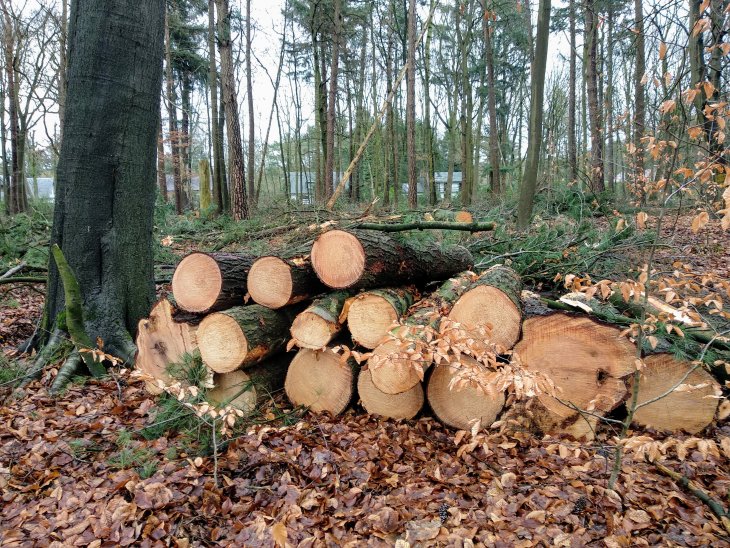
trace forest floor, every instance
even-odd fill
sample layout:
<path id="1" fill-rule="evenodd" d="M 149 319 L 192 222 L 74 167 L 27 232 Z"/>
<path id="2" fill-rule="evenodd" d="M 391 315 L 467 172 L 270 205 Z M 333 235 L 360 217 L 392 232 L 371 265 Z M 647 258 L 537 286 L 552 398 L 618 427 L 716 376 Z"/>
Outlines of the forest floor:
<path id="1" fill-rule="evenodd" d="M 151 397 L 127 370 L 115 371 L 108 380 L 79 379 L 57 398 L 45 392 L 57 370 L 49 367 L 42 378 L 19 390 L 11 391 L 12 375 L 22 373 L 23 364 L 11 350 L 32 333 L 43 302 L 43 285 L 0 285 L 0 347 L 0 495 L 4 509 L 0 521 L 0 546 L 100 546 L 123 545 L 160 546 L 391 545 L 403 539 L 411 545 L 498 546 L 730 546 L 730 536 L 710 509 L 644 458 L 644 452 L 691 480 L 727 507 L 730 502 L 730 424 L 725 420 L 695 437 L 634 430 L 630 434 L 638 443 L 627 453 L 614 491 L 606 489 L 614 457 L 615 431 L 605 426 L 592 443 L 537 436 L 532 432 L 457 434 L 428 417 L 412 421 L 377 420 L 356 408 L 337 418 L 294 411 L 279 394 L 258 416 L 213 450 L 207 427 L 168 429 L 163 422 L 176 423 L 167 402 Z M 550 292 L 554 274 L 589 272 L 596 278 L 624 273 L 640 265 L 648 240 L 639 233 L 621 234 L 612 218 L 564 219 L 561 225 L 552 218 L 522 238 L 507 231 L 476 235 L 437 235 L 467 244 L 483 266 L 508 261 L 533 285 Z M 193 217 L 167 225 L 158 222 L 158 274 L 163 281 L 178 257 L 190 249 L 248 249 L 261 252 L 271 247 L 294 247 L 308 240 L 324 220 L 317 211 L 298 215 L 298 230 L 276 231 L 289 221 L 255 227 L 260 238 L 230 234 L 229 228 L 211 224 L 203 232 Z M 657 252 L 657 269 L 670 271 L 678 260 L 692 268 L 730 278 L 729 234 L 711 227 L 697 235 L 690 230 L 692 216 L 683 214 L 665 225 Z"/>

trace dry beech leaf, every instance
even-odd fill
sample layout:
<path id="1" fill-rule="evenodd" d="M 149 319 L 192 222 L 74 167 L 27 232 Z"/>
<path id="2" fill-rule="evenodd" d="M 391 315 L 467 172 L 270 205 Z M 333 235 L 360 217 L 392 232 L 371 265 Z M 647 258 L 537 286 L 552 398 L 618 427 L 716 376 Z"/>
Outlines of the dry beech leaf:
<path id="1" fill-rule="evenodd" d="M 691 230 L 695 233 L 697 233 L 707 225 L 709 221 L 709 214 L 705 211 L 703 211 L 693 218 L 691 225 Z"/>
<path id="2" fill-rule="evenodd" d="M 288 535 L 287 529 L 285 524 L 281 522 L 277 522 L 271 529 L 272 537 L 277 546 L 284 548 L 287 545 Z"/>

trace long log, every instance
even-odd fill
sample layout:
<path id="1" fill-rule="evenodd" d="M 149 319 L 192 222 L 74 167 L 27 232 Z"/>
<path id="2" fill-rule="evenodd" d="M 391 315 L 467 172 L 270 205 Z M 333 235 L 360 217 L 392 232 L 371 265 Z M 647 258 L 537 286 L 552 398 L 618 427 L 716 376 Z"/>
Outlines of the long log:
<path id="1" fill-rule="evenodd" d="M 271 356 L 284 351 L 291 322 L 296 311 L 290 308 L 279 310 L 272 310 L 260 305 L 250 305 L 231 308 L 206 316 L 199 326 L 197 336 L 201 356 L 205 364 L 217 373 L 226 373 L 239 369 L 244 369 L 262 361 Z"/>
<path id="2" fill-rule="evenodd" d="M 173 381 L 166 370 L 169 364 L 179 362 L 184 353 L 191 354 L 197 347 L 196 331 L 198 327 L 185 323 L 174 322 L 174 308 L 167 299 L 162 299 L 154 305 L 148 317 L 139 321 L 136 340 L 137 352 L 135 363 L 136 368 L 145 374 L 160 380 L 167 384 Z M 146 381 L 146 389 L 153 394 L 159 394 L 163 390 L 154 382 Z"/>
<path id="3" fill-rule="evenodd" d="M 351 297 L 354 292 L 347 290 L 333 292 L 315 301 L 295 318 L 290 331 L 297 346 L 314 350 L 321 349 L 331 342 L 334 337 L 341 331 L 342 325 L 340 318 L 347 299 Z"/>
<path id="4" fill-rule="evenodd" d="M 648 356 L 644 359 L 645 366 L 639 381 L 637 405 L 633 418 L 637 424 L 659 430 L 674 432 L 681 430 L 693 434 L 698 433 L 706 428 L 713 420 L 720 401 L 717 397 L 721 394 L 721 386 L 700 366 L 684 360 L 678 360 L 671 355 L 662 353 Z M 630 406 L 630 401 L 625 405 Z"/>
<path id="5" fill-rule="evenodd" d="M 427 399 L 435 417 L 446 425 L 461 430 L 470 430 L 477 420 L 482 427 L 487 427 L 493 423 L 505 405 L 505 394 L 490 385 L 469 385 L 459 388 L 450 389 L 450 384 L 457 374 L 460 364 L 450 363 L 441 363 L 435 367 L 427 382 Z M 460 360 L 470 367 L 478 368 L 483 367 L 475 360 L 468 356 L 462 356 Z"/>
<path id="6" fill-rule="evenodd" d="M 635 370 L 636 348 L 629 340 L 621 335 L 621 330 L 599 322 L 585 315 L 556 312 L 529 318 L 524 321 L 522 339 L 515 347 L 514 352 L 528 370 L 540 371 L 549 377 L 558 389 L 556 397 L 544 394 L 539 396 L 533 407 L 535 422 L 540 429 L 551 434 L 564 433 L 579 438 L 592 438 L 598 418 L 618 406 L 627 394 L 624 378 Z"/>
<path id="7" fill-rule="evenodd" d="M 423 380 L 423 373 L 432 365 L 432 360 L 419 352 L 409 353 L 408 348 L 415 349 L 424 343 L 429 329 L 438 330 L 443 314 L 448 314 L 453 304 L 468 288 L 477 276 L 469 271 L 447 281 L 428 297 L 412 306 L 403 322 L 403 325 L 395 330 L 396 339 L 390 339 L 378 345 L 373 351 L 368 363 L 373 382 L 378 389 L 389 394 L 396 394 L 407 391 Z"/>
<path id="8" fill-rule="evenodd" d="M 496 344 L 503 350 L 508 350 L 514 346 L 520 335 L 522 319 L 522 304 L 521 299 L 522 281 L 519 275 L 507 266 L 495 265 L 483 273 L 455 303 L 449 314 L 449 318 L 461 324 L 468 330 L 487 330 L 489 334 L 489 342 Z"/>
<path id="9" fill-rule="evenodd" d="M 247 286 L 251 298 L 257 303 L 272 309 L 276 309 L 300 302 L 325 291 L 324 287 L 317 277 L 307 257 L 297 257 L 285 259 L 273 256 L 266 256 L 258 259 L 254 262 L 248 274 Z"/>
<path id="10" fill-rule="evenodd" d="M 431 213 L 426 214 L 425 220 L 430 221 L 448 221 L 460 223 L 465 223 L 469 224 L 474 222 L 472 214 L 469 211 L 463 210 L 436 209 Z"/>
<path id="11" fill-rule="evenodd" d="M 285 384 L 285 392 L 293 405 L 306 407 L 313 412 L 329 412 L 333 415 L 338 415 L 344 412 L 354 399 L 357 376 L 359 368 L 351 358 L 343 362 L 340 356 L 328 348 L 324 350 L 301 349 L 293 359 L 287 373 Z"/>
<path id="12" fill-rule="evenodd" d="M 215 387 L 207 392 L 206 397 L 209 402 L 219 407 L 230 405 L 241 410 L 247 415 L 253 414 L 265 400 L 272 398 L 273 394 L 282 390 L 287 370 L 291 361 L 291 355 L 284 354 L 273 357 L 244 371 L 239 370 L 221 374 L 215 374 L 213 381 Z"/>
<path id="13" fill-rule="evenodd" d="M 361 405 L 370 414 L 378 415 L 385 418 L 402 419 L 412 419 L 419 413 L 423 406 L 424 400 L 423 384 L 419 383 L 410 389 L 399 394 L 385 394 L 373 384 L 370 370 L 362 370 L 358 378 L 358 393 Z"/>
<path id="14" fill-rule="evenodd" d="M 408 288 L 388 288 L 371 290 L 359 294 L 351 300 L 347 316 L 348 327 L 354 342 L 368 349 L 374 349 L 386 335 L 391 326 L 403 316 L 414 303 L 418 293 L 414 287 Z"/>
<path id="15" fill-rule="evenodd" d="M 204 314 L 242 304 L 247 291 L 247 276 L 255 258 L 249 255 L 220 252 L 214 253 L 193 252 L 182 259 L 176 268 L 172 280 L 172 290 L 177 305 L 185 311 Z"/>
<path id="16" fill-rule="evenodd" d="M 381 231 L 382 232 L 398 232 L 416 230 L 450 230 L 472 232 L 484 232 L 496 230 L 497 224 L 494 222 L 473 222 L 469 223 L 457 222 L 429 221 L 422 221 L 418 220 L 405 223 L 369 223 L 363 222 L 354 224 L 351 228 L 355 229 Z"/>
<path id="17" fill-rule="evenodd" d="M 473 259 L 468 250 L 460 246 L 453 246 L 442 248 L 435 244 L 427 244 L 420 248 L 415 247 L 382 233 L 362 230 L 353 231 L 331 230 L 320 235 L 313 244 L 311 255 L 312 264 L 317 275 L 324 284 L 335 289 L 350 288 L 359 288 L 363 289 L 445 279 L 473 266 Z"/>

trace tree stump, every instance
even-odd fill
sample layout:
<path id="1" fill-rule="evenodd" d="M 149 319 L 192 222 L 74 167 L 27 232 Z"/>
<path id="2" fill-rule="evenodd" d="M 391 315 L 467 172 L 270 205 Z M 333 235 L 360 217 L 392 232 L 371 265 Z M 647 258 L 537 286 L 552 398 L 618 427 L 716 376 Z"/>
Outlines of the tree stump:
<path id="1" fill-rule="evenodd" d="M 300 302 L 325 291 L 324 287 L 318 279 L 307 258 L 300 257 L 289 259 L 285 259 L 273 256 L 266 256 L 258 259 L 254 262 L 248 274 L 247 286 L 251 298 L 257 303 L 272 309 L 276 309 Z"/>
<path id="2" fill-rule="evenodd" d="M 362 293 L 353 298 L 349 307 L 347 317 L 348 327 L 354 342 L 368 349 L 373 349 L 379 344 L 387 333 L 389 328 L 403 316 L 414 302 L 417 291 L 413 288 L 387 288 L 371 290 Z"/>

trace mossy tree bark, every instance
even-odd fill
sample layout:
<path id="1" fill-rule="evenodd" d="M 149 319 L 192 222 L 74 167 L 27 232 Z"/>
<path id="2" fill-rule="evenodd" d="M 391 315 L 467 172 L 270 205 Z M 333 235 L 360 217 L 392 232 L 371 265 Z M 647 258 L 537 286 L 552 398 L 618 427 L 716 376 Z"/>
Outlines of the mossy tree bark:
<path id="1" fill-rule="evenodd" d="M 63 138 L 57 172 L 57 192 L 51 243 L 60 247 L 77 279 L 83 303 L 85 331 L 93 341 L 97 336 L 104 341 L 105 351 L 130 360 L 135 350 L 131 334 L 135 331 L 137 322 L 149 312 L 155 295 L 152 242 L 153 212 L 155 196 L 155 160 L 159 113 L 159 94 L 161 90 L 164 25 L 164 1 L 158 0 L 140 3 L 129 0 L 109 0 L 91 3 L 75 0 L 71 7 L 69 39 L 68 85 Z M 62 282 L 55 262 L 51 261 L 42 333 L 50 333 L 65 305 Z"/>

